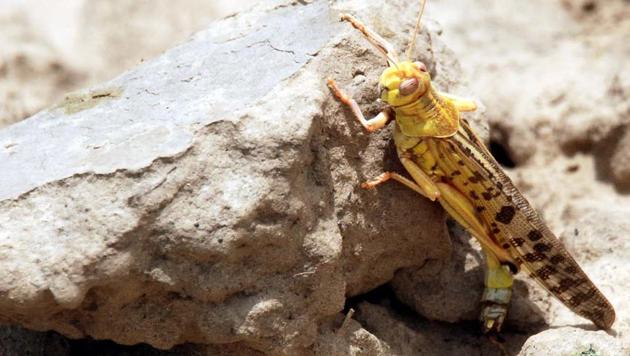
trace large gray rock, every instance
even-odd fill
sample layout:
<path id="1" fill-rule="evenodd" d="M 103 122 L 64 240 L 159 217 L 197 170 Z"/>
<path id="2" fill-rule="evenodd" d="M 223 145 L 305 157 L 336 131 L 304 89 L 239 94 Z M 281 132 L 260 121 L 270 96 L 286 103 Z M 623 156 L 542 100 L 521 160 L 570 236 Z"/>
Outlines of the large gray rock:
<path id="1" fill-rule="evenodd" d="M 60 104 L 0 132 L 0 271 L 0 320 L 38 330 L 52 329 L 73 338 L 90 337 L 128 344 L 144 342 L 163 349 L 185 342 L 216 344 L 234 343 L 269 353 L 295 354 L 310 349 L 318 339 L 318 327 L 341 312 L 346 296 L 367 291 L 390 280 L 397 269 L 447 257 L 449 248 L 442 210 L 394 183 L 375 191 L 362 191 L 357 184 L 394 164 L 388 130 L 368 137 L 326 89 L 325 78 L 331 75 L 354 94 L 371 115 L 375 112 L 376 80 L 383 64 L 356 31 L 337 21 L 339 10 L 355 12 L 383 34 L 399 33 L 402 2 L 366 6 L 365 2 L 304 4 L 280 2 L 262 5 L 256 11 L 225 19 L 176 48 L 107 83 L 70 96 Z M 450 73 L 455 59 L 427 46 L 420 38 L 418 55 L 428 63 L 445 89 L 451 89 L 458 75 Z M 391 37 L 403 49 L 404 37 Z M 403 23 L 412 29 L 412 15 Z"/>
<path id="2" fill-rule="evenodd" d="M 606 356 L 627 355 L 627 351 L 619 340 L 603 331 L 588 331 L 573 327 L 565 327 L 557 329 L 551 329 L 540 333 L 528 339 L 518 356 L 529 356 L 546 355 L 553 356 L 576 355 L 597 355 Z"/>

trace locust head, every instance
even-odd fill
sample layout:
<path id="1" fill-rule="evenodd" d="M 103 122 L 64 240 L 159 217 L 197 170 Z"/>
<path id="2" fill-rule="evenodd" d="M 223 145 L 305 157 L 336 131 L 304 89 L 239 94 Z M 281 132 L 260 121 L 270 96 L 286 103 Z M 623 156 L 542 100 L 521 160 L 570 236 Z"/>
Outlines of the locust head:
<path id="1" fill-rule="evenodd" d="M 430 76 L 423 62 L 411 62 L 414 52 L 417 33 L 420 31 L 421 25 L 420 21 L 426 4 L 426 0 L 422 0 L 420 10 L 417 17 L 415 29 L 412 35 L 407 51 L 407 59 L 403 61 L 399 61 L 396 52 L 391 45 L 379 35 L 368 28 L 352 16 L 348 14 L 343 14 L 340 19 L 350 22 L 352 26 L 361 32 L 364 36 L 381 54 L 385 59 L 388 65 L 381 75 L 379 83 L 380 94 L 381 100 L 394 107 L 401 106 L 414 102 L 428 91 L 430 87 Z"/>
<path id="2" fill-rule="evenodd" d="M 430 89 L 430 76 L 424 63 L 420 62 L 403 61 L 390 66 L 383 71 L 379 81 L 379 87 L 381 100 L 392 106 L 402 106 L 416 101 Z"/>

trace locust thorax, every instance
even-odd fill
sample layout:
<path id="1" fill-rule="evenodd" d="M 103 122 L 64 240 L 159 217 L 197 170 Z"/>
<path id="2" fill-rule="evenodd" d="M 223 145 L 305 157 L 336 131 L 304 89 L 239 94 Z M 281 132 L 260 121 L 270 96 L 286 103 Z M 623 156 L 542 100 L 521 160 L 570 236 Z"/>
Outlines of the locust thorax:
<path id="1" fill-rule="evenodd" d="M 424 64 L 420 62 L 415 62 L 405 61 L 393 65 L 384 70 L 379 80 L 380 95 L 382 100 L 393 107 L 405 105 L 415 101 L 427 92 L 430 87 L 430 76 Z"/>

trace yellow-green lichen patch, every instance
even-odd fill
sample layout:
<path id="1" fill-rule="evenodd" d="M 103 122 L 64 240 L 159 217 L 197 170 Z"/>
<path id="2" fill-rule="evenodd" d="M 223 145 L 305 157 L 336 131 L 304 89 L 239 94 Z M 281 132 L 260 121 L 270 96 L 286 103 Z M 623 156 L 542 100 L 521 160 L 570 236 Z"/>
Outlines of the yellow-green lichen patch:
<path id="1" fill-rule="evenodd" d="M 120 87 L 113 87 L 105 88 L 94 90 L 89 92 L 73 93 L 68 94 L 64 99 L 62 103 L 57 106 L 64 109 L 65 114 L 70 115 L 94 107 L 99 103 L 119 97 L 123 91 Z"/>

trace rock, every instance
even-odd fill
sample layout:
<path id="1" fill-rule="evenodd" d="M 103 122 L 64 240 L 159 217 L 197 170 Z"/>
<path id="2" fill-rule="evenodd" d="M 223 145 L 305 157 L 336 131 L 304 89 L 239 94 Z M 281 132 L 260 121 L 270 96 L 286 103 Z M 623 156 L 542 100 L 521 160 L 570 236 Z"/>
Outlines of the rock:
<path id="1" fill-rule="evenodd" d="M 627 353 L 619 340 L 603 331 L 589 331 L 573 327 L 565 327 L 557 329 L 550 329 L 540 333 L 528 339 L 518 356 L 528 356 L 547 355 L 551 356 L 578 355 L 623 355 Z"/>
<path id="2" fill-rule="evenodd" d="M 313 349 L 314 355 L 350 355 L 355 356 L 366 355 L 387 355 L 392 354 L 389 346 L 380 339 L 362 327 L 362 325 L 353 319 L 340 314 L 335 322 L 325 323 L 320 329 L 320 336 Z"/>
<path id="3" fill-rule="evenodd" d="M 146 59 L 160 55 L 166 49 L 185 41 L 193 33 L 205 28 L 211 21 L 229 14 L 224 1 L 184 0 L 174 2 L 166 0 L 159 0 L 143 3 L 126 0 L 118 0 L 114 2 L 95 2 L 87 0 L 78 0 L 82 2 L 80 20 L 78 25 L 77 38 L 73 50 L 79 53 L 83 63 L 76 63 L 81 69 L 89 74 L 93 81 L 113 78 L 121 72 L 130 69 Z M 231 12 L 240 11 L 256 3 L 251 0 L 243 0 L 231 3 Z M 90 64 L 87 69 L 85 64 Z M 124 17 L 124 21 L 118 20 Z"/>
<path id="4" fill-rule="evenodd" d="M 392 286 L 398 298 L 423 316 L 431 320 L 447 321 L 451 323 L 477 319 L 480 311 L 479 303 L 483 290 L 485 261 L 479 244 L 458 226 L 453 223 L 451 227 L 453 249 L 449 260 L 443 261 L 428 261 L 425 265 L 414 268 L 406 268 L 397 273 L 392 282 Z"/>
<path id="5" fill-rule="evenodd" d="M 627 189 L 630 185 L 630 130 L 626 128 L 621 134 L 621 137 L 610 160 L 610 168 L 612 175 L 612 177 L 616 185 Z"/>
<path id="6" fill-rule="evenodd" d="M 0 320 L 39 330 L 55 330 L 71 338 L 110 339 L 122 344 L 146 343 L 164 349 L 186 342 L 205 344 L 235 344 L 269 354 L 307 354 L 319 339 L 319 326 L 342 310 L 346 295 L 357 295 L 389 281 L 398 269 L 448 257 L 449 251 L 442 209 L 393 183 L 374 191 L 362 191 L 357 184 L 396 164 L 388 132 L 368 137 L 327 90 L 324 78 L 332 76 L 355 95 L 368 114 L 374 114 L 377 78 L 383 62 L 354 29 L 337 21 L 340 10 L 379 15 L 378 23 L 368 16 L 363 18 L 383 34 L 398 33 L 401 23 L 397 17 L 406 3 L 402 1 L 376 5 L 317 2 L 310 4 L 282 2 L 224 20 L 195 35 L 193 39 L 105 84 L 68 96 L 64 102 L 0 132 L 0 167 L 5 174 L 0 177 L 0 255 Z M 432 47 L 419 47 L 418 56 L 427 62 L 443 90 L 457 89 L 453 55 L 434 37 Z M 361 331 L 350 338 L 350 344 L 380 345 Z M 399 49 L 404 47 L 404 38 L 392 37 Z M 405 26 L 412 29 L 414 18 L 409 16 Z M 480 115 L 471 117 L 475 125 L 480 126 Z"/>
<path id="7" fill-rule="evenodd" d="M 212 20 L 253 5 L 254 0 L 243 0 L 236 2 L 220 1 L 186 0 L 175 2 L 164 0 L 141 3 L 131 0 L 119 0 L 99 3 L 86 0 L 70 0 L 54 4 L 44 0 L 34 0 L 27 2 L 4 2 L 0 4 L 0 39 L 4 45 L 0 58 L 0 128 L 19 121 L 62 99 L 64 93 L 91 85 L 109 79 L 147 59 L 159 55 L 165 50 L 185 40 L 193 33 L 204 28 Z"/>
<path id="8" fill-rule="evenodd" d="M 4 326 L 0 328 L 0 355 L 7 356 L 40 355 L 60 356 L 69 354 L 69 348 L 63 337 L 60 334 L 39 332 L 29 330 L 15 326 Z"/>
<path id="9" fill-rule="evenodd" d="M 431 320 L 453 323 L 478 320 L 481 309 L 480 305 L 484 284 L 485 258 L 477 241 L 456 224 L 449 224 L 453 247 L 450 259 L 443 261 L 428 261 L 425 265 L 415 268 L 406 268 L 397 273 L 391 283 L 396 295 L 402 302 L 411 307 L 421 315 Z M 548 294 L 523 273 L 516 276 L 511 304 L 506 322 L 506 328 L 525 331 L 537 329 L 549 323 L 549 309 L 551 308 Z"/>
<path id="10" fill-rule="evenodd" d="M 391 350 L 387 355 L 497 355 L 504 351 L 508 354 L 516 354 L 524 341 L 524 337 L 518 334 L 510 335 L 502 345 L 498 346 L 486 337 L 480 337 L 477 324 L 452 324 L 433 322 L 415 317 L 406 310 L 395 305 L 391 305 L 386 302 L 382 304 L 372 304 L 364 301 L 359 306 L 356 316 L 357 320 Z"/>

